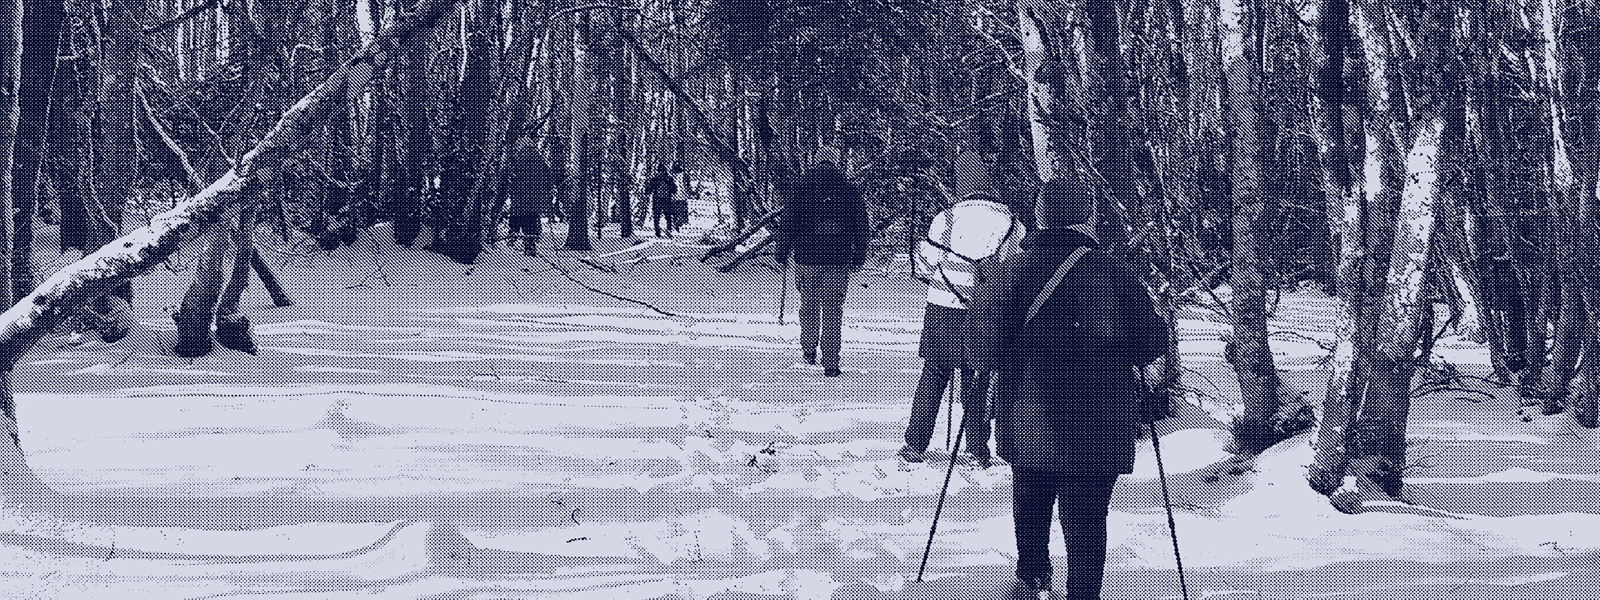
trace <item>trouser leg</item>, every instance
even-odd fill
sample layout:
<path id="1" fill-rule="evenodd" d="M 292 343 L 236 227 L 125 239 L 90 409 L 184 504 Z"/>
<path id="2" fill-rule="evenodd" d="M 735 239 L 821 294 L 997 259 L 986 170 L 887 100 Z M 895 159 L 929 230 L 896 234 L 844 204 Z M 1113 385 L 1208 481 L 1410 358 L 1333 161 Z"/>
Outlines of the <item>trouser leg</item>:
<path id="1" fill-rule="evenodd" d="M 844 267 L 825 267 L 823 273 L 818 282 L 820 311 L 819 320 L 819 363 L 825 368 L 837 369 L 840 364 L 840 353 L 842 342 L 842 328 L 843 306 L 848 288 L 849 270 Z"/>
<path id="2" fill-rule="evenodd" d="M 914 396 L 910 420 L 905 435 L 905 444 L 914 450 L 921 451 L 926 450 L 936 425 L 938 411 L 941 399 L 951 379 L 953 369 L 925 362 Z"/>
<path id="3" fill-rule="evenodd" d="M 963 427 L 965 431 L 968 450 L 973 456 L 989 456 L 990 425 L 987 413 L 987 394 L 989 381 L 988 372 L 978 372 L 968 369 L 961 369 L 962 378 L 961 387 L 961 395 L 963 407 Z"/>
<path id="4" fill-rule="evenodd" d="M 1063 477 L 1056 493 L 1060 500 L 1060 514 L 1068 555 L 1067 599 L 1075 600 L 1097 600 L 1100 596 L 1107 549 L 1107 525 L 1109 501 L 1117 478 L 1116 473 Z"/>
<path id="5" fill-rule="evenodd" d="M 1019 578 L 1025 580 L 1052 575 L 1048 544 L 1052 514 L 1057 490 L 1055 474 L 1045 471 L 1015 467 L 1013 473 L 1013 503 L 1014 527 L 1017 544 L 1018 561 L 1016 573 Z"/>
<path id="6" fill-rule="evenodd" d="M 809 353 L 815 352 L 818 345 L 820 308 L 815 281 L 815 268 L 805 265 L 796 265 L 796 286 L 800 299 L 800 306 L 798 316 L 801 328 L 801 346 L 803 351 Z"/>

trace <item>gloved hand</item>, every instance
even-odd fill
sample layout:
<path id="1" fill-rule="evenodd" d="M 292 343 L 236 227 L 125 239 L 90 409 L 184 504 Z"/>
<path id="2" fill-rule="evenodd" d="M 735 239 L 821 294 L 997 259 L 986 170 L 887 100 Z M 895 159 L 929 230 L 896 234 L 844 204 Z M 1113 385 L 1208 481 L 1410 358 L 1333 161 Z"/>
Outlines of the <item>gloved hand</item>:
<path id="1" fill-rule="evenodd" d="M 1141 374 L 1137 383 L 1139 398 L 1137 404 L 1140 422 L 1148 424 L 1152 424 L 1172 416 L 1170 395 L 1165 388 L 1154 388 L 1149 385 L 1149 380 Z"/>
<path id="2" fill-rule="evenodd" d="M 1140 423 L 1153 424 L 1172 416 L 1169 397 L 1163 393 L 1146 392 L 1142 394 L 1138 406 Z"/>

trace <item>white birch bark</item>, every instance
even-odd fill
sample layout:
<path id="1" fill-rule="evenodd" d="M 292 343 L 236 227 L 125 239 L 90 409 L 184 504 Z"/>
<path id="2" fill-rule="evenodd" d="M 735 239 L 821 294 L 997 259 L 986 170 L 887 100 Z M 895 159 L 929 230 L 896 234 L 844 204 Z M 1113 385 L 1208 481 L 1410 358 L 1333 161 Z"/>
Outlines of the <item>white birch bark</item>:
<path id="1" fill-rule="evenodd" d="M 1060 100 L 1052 80 L 1059 81 L 1060 73 L 1050 73 L 1060 66 L 1047 42 L 1045 31 L 1046 23 L 1031 2 L 1017 2 L 1017 9 L 1020 39 L 1024 50 L 1023 71 L 1027 89 L 1027 104 L 1035 168 L 1041 181 L 1049 181 L 1055 178 L 1068 163 L 1063 157 L 1052 132 L 1051 121 L 1054 117 Z"/>

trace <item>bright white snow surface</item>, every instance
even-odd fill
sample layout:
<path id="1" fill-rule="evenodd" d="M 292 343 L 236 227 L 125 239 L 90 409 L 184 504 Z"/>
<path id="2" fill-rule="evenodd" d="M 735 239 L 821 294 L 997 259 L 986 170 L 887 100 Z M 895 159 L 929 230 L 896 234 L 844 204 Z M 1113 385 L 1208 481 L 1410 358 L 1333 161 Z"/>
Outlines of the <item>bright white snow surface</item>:
<path id="1" fill-rule="evenodd" d="M 163 308 L 177 303 L 187 279 L 163 270 L 139 280 L 137 309 L 148 328 L 113 346 L 44 340 L 16 374 L 22 444 L 32 469 L 64 498 L 0 511 L 0 598 L 556 598 L 649 599 L 830 598 L 861 583 L 899 598 L 1005 598 L 1013 562 L 1009 467 L 954 469 L 923 584 L 914 580 L 945 474 L 945 414 L 925 465 L 896 461 L 920 364 L 916 354 L 925 289 L 905 274 L 905 263 L 857 274 L 847 304 L 843 378 L 797 362 L 796 296 L 779 297 L 780 270 L 753 262 L 726 276 L 695 261 L 701 249 L 681 238 L 633 248 L 608 232 L 593 254 L 607 261 L 678 255 L 621 266 L 618 275 L 589 269 L 546 241 L 544 253 L 590 285 L 676 313 L 668 316 L 580 289 L 536 259 L 497 249 L 471 267 L 391 244 L 380 226 L 352 246 L 278 265 L 297 306 L 274 309 L 256 286 L 244 298 L 262 352 L 254 357 L 224 349 L 194 361 L 171 357 L 172 324 Z M 1224 432 L 1194 419 L 1161 429 L 1166 472 L 1193 598 L 1592 598 L 1600 521 L 1597 437 L 1561 416 L 1519 421 L 1512 396 L 1467 403 L 1447 393 L 1420 399 L 1413 411 L 1410 505 L 1374 505 L 1360 516 L 1338 513 L 1301 479 L 1313 434 L 1301 434 L 1230 472 Z M 1177 597 L 1171 538 L 1149 439 L 1114 496 L 1105 598 Z M 1287 384 L 1320 395 L 1319 342 L 1331 342 L 1333 300 L 1307 291 L 1283 297 L 1273 345 Z M 1212 314 L 1185 313 L 1181 344 L 1204 412 L 1227 418 L 1237 399 L 1217 336 L 1228 328 Z M 1442 349 L 1470 371 L 1482 372 L 1482 349 L 1449 337 Z M 1060 580 L 1067 576 L 1060 533 L 1051 539 Z"/>

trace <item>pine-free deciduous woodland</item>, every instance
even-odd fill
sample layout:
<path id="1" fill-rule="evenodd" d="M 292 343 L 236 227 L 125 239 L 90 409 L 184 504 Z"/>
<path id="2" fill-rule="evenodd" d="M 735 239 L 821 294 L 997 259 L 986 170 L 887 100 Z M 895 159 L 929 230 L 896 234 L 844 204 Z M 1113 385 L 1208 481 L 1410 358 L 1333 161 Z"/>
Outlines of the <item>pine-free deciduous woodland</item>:
<path id="1" fill-rule="evenodd" d="M 679 191 L 715 207 L 704 257 L 734 270 L 770 247 L 748 241 L 775 228 L 798 174 L 823 156 L 835 157 L 866 193 L 880 255 L 910 250 L 932 216 L 962 194 L 986 186 L 1031 225 L 1031 200 L 1038 183 L 1075 170 L 1095 181 L 1101 242 L 1135 266 L 1170 324 L 1190 308 L 1221 316 L 1238 398 L 1207 397 L 1172 343 L 1152 382 L 1176 402 L 1233 404 L 1230 451 L 1245 459 L 1315 427 L 1315 456 L 1304 481 L 1342 510 L 1358 513 L 1366 500 L 1404 500 L 1411 403 L 1432 395 L 1507 390 L 1523 398 L 1525 416 L 1567 414 L 1585 429 L 1600 426 L 1600 173 L 1600 5 L 1568 0 L 1069 0 L 599 0 L 2 0 L 0 10 L 0 253 L 11 256 L 0 324 L 0 396 L 11 477 L 28 478 L 11 392 L 13 367 L 43 338 L 72 329 L 114 343 L 136 327 L 132 282 L 188 246 L 200 257 L 173 319 L 178 357 L 258 350 L 240 296 L 255 278 L 281 307 L 291 304 L 262 240 L 310 237 L 325 252 L 349 245 L 381 223 L 394 242 L 474 265 L 486 249 L 508 242 L 505 219 L 530 156 L 554 168 L 553 192 L 530 195 L 544 237 L 566 236 L 542 249 L 600 265 L 592 239 L 647 235 L 654 206 L 642 183 L 671 168 Z M 1337 298 L 1337 340 L 1326 348 L 1327 392 L 1314 398 L 1285 383 L 1271 345 L 1291 333 L 1268 328 L 1284 293 L 1311 284 Z M 1462 335 L 1489 348 L 1493 376 L 1466 375 L 1433 352 L 1444 335 Z M 84 256 L 51 273 L 38 264 L 34 230 L 59 227 L 59 249 Z"/>

